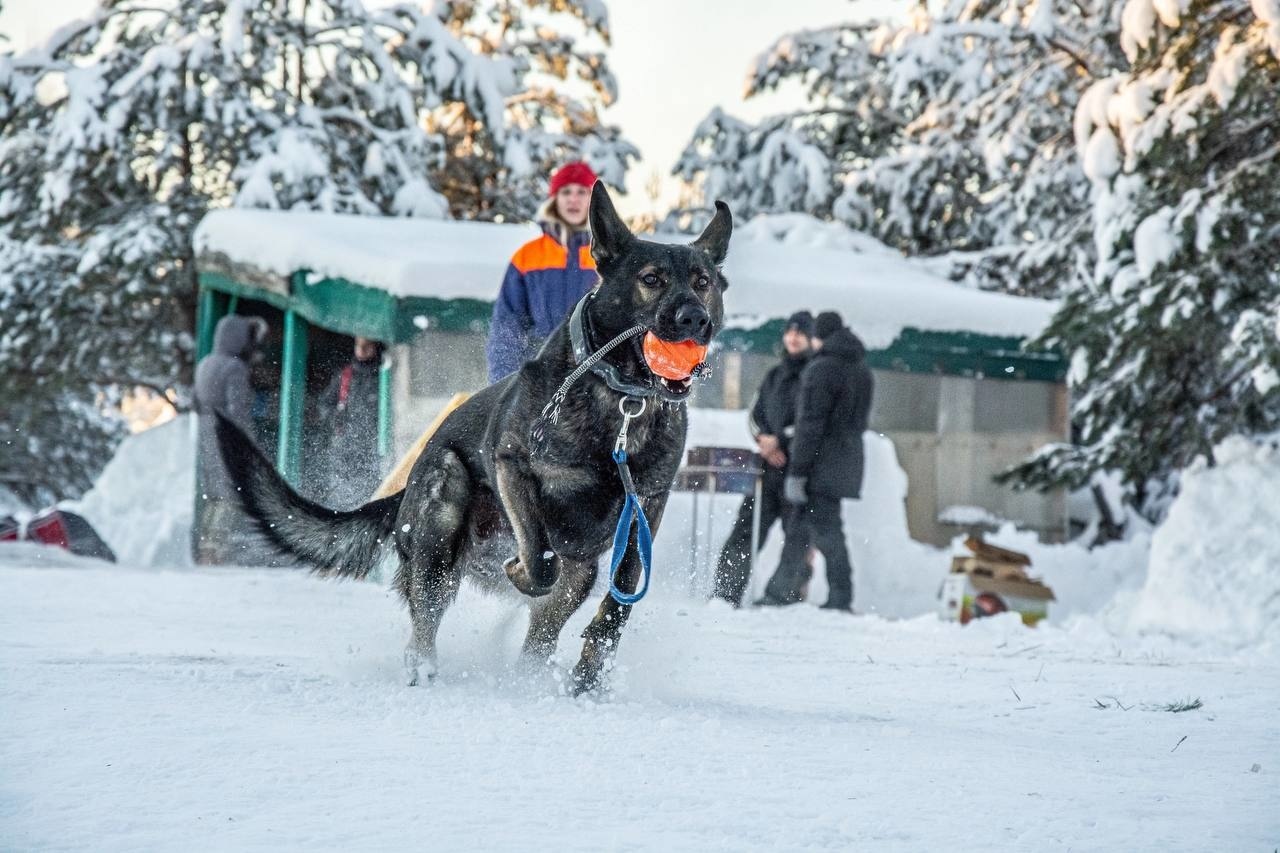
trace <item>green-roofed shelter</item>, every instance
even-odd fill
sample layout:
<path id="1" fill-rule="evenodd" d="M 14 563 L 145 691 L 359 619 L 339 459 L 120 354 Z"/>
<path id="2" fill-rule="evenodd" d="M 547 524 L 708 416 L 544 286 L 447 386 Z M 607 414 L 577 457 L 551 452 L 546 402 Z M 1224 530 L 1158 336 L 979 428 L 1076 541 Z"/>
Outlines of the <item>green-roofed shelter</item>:
<path id="1" fill-rule="evenodd" d="M 951 507 L 979 507 L 1057 538 L 1066 530 L 1062 495 L 1020 495 L 991 482 L 990 476 L 1046 442 L 1067 439 L 1066 367 L 1058 353 L 1029 350 L 1024 345 L 1044 328 L 1055 306 L 1047 302 L 967 289 L 938 277 L 882 246 L 864 251 L 753 240 L 749 228 L 735 235 L 727 264 L 726 326 L 713 359 L 713 376 L 699 386 L 690 405 L 744 409 L 776 357 L 784 319 L 797 309 L 838 310 L 865 343 L 878 386 L 871 427 L 892 437 L 910 481 L 908 517 L 915 537 L 940 543 L 958 531 L 938 518 Z M 482 388 L 486 377 L 484 347 L 494 297 L 514 249 L 539 233 L 534 226 L 226 209 L 207 215 L 196 234 L 199 286 L 198 353 L 210 352 L 214 325 L 223 314 L 258 305 L 279 313 L 281 345 L 277 458 L 281 471 L 296 483 L 301 467 L 309 342 L 322 335 L 365 336 L 388 344 L 380 404 L 380 443 L 389 463 L 406 449 L 452 393 Z"/>

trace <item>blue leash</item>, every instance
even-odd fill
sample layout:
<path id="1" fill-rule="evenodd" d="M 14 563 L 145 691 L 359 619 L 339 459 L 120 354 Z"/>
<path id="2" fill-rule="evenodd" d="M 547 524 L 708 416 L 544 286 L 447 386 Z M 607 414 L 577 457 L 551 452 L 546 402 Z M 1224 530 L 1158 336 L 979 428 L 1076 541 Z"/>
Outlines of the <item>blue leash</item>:
<path id="1" fill-rule="evenodd" d="M 629 413 L 626 408 L 626 402 L 637 398 L 624 397 L 618 404 L 624 418 L 612 455 L 613 460 L 617 464 L 625 493 L 625 499 L 615 532 L 609 577 L 609 593 L 619 604 L 632 605 L 643 599 L 647 592 L 650 580 L 652 551 L 652 537 L 650 527 L 638 497 L 627 461 L 626 443 L 629 424 L 631 419 L 643 413 L 646 407 L 646 400 L 639 398 L 640 407 L 637 411 Z M 625 593 L 616 586 L 616 573 L 627 551 L 633 518 L 636 526 L 638 553 L 643 573 L 642 584 L 635 593 Z"/>

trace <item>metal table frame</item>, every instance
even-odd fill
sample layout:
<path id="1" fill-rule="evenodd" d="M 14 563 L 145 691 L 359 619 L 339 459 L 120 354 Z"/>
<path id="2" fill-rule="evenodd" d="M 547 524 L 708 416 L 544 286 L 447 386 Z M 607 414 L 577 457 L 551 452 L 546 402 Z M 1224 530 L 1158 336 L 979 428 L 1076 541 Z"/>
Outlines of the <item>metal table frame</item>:
<path id="1" fill-rule="evenodd" d="M 760 537 L 760 520 L 762 491 L 763 469 L 757 467 L 689 465 L 679 469 L 675 490 L 689 492 L 693 497 L 693 507 L 691 523 L 690 556 L 689 572 L 691 584 L 697 576 L 699 499 L 700 494 L 708 495 L 708 513 L 709 525 L 705 538 L 707 542 L 707 562 L 711 559 L 711 532 L 710 521 L 713 517 L 710 512 L 713 496 L 717 494 L 738 494 L 746 498 L 748 494 L 735 490 L 723 490 L 716 488 L 719 475 L 752 475 L 754 482 L 751 540 L 749 544 L 751 578 L 756 576 L 758 549 Z M 688 475 L 702 475 L 706 477 L 704 486 L 700 488 L 679 488 L 681 478 Z"/>

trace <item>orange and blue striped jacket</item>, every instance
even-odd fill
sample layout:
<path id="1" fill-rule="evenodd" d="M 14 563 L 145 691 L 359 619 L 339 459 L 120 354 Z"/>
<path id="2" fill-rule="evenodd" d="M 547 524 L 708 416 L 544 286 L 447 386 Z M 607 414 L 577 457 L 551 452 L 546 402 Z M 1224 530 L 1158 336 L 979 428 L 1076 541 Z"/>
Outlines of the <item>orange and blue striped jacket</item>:
<path id="1" fill-rule="evenodd" d="M 535 356 L 544 341 L 568 316 L 578 301 L 595 286 L 597 279 L 595 264 L 590 252 L 590 233 L 585 231 L 571 233 L 567 247 L 556 238 L 554 226 L 543 223 L 543 235 L 526 243 L 512 257 L 495 303 L 486 348 L 489 379 L 492 383 L 518 370 L 525 361 Z"/>

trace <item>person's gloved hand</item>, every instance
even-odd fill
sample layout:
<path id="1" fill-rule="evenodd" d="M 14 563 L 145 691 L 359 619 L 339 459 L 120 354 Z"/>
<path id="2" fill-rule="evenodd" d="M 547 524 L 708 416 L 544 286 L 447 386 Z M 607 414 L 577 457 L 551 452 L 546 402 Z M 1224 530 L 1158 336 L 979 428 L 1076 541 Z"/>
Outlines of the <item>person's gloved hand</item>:
<path id="1" fill-rule="evenodd" d="M 784 481 L 784 498 L 788 503 L 797 504 L 804 504 L 808 502 L 807 491 L 807 478 L 793 475 L 787 475 Z"/>

